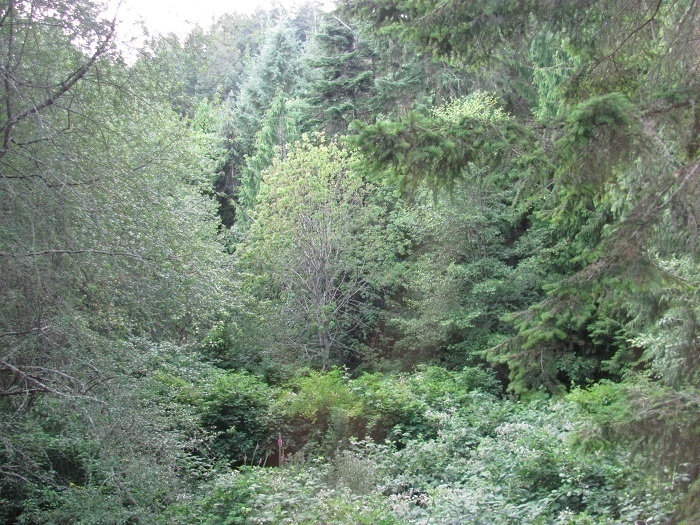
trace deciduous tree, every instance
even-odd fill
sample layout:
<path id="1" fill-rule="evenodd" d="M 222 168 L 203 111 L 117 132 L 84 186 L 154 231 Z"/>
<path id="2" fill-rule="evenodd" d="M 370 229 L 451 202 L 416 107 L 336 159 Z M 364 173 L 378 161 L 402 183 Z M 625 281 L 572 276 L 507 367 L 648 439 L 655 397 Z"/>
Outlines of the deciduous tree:
<path id="1" fill-rule="evenodd" d="M 110 44 L 114 29 L 92 2 L 37 1 L 5 2 L 0 13 L 0 108 L 0 202 L 0 482 L 7 521 L 36 504 L 39 510 L 80 500 L 78 488 L 105 503 L 113 497 L 115 513 L 143 518 L 155 511 L 167 485 L 176 486 L 174 471 L 160 461 L 168 457 L 175 462 L 182 441 L 163 447 L 149 445 L 148 432 L 165 430 L 166 424 L 134 379 L 150 371 L 139 363 L 139 353 L 162 343 L 186 346 L 217 310 L 226 288 L 214 206 L 201 193 L 207 182 L 209 137 L 190 129 L 173 113 L 152 64 L 140 62 L 128 69 Z M 141 443 L 145 472 L 118 462 L 136 442 Z M 144 424 L 151 409 L 154 428 Z M 73 517 L 56 518 L 57 522 L 74 522 Z M 74 506 L 65 516 L 77 516 Z M 152 494 L 145 487 L 154 482 Z"/>
<path id="2" fill-rule="evenodd" d="M 399 232 L 391 224 L 391 218 L 378 202 L 377 188 L 364 182 L 351 168 L 349 154 L 334 144 L 315 145 L 306 138 L 283 159 L 278 159 L 265 174 L 258 205 L 253 214 L 253 222 L 245 247 L 244 259 L 260 280 L 262 298 L 269 302 L 276 324 L 275 344 L 298 359 L 302 358 L 320 367 L 351 362 L 354 358 L 352 348 L 353 336 L 372 322 L 377 298 L 382 292 L 382 287 L 390 284 L 390 270 L 395 254 L 401 249 Z"/>

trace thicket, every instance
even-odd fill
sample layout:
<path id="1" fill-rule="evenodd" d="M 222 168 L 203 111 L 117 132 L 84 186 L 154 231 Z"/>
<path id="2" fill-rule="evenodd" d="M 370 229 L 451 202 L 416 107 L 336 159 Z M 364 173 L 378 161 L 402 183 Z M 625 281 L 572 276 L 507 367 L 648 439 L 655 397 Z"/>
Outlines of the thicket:
<path id="1" fill-rule="evenodd" d="M 0 522 L 30 524 L 111 523 L 624 524 L 637 520 L 687 525 L 700 521 L 700 422 L 698 418 L 698 226 L 700 158 L 699 4 L 690 0 L 553 2 L 353 0 L 326 14 L 316 4 L 224 17 L 180 41 L 172 36 L 154 38 L 132 57 L 116 44 L 119 28 L 92 0 L 4 0 L 0 10 Z"/>

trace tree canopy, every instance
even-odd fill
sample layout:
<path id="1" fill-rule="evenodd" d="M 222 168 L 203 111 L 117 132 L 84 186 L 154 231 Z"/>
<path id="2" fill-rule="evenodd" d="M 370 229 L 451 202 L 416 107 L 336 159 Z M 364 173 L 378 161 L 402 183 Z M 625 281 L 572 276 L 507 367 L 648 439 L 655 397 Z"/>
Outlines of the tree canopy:
<path id="1" fill-rule="evenodd" d="M 92 0 L 5 0 L 0 6 L 0 521 L 11 523 L 271 523 L 494 523 L 619 524 L 640 521 L 689 525 L 700 521 L 700 442 L 698 418 L 700 142 L 700 4 L 693 0 L 498 1 L 345 0 L 329 13 L 312 3 L 288 10 L 280 5 L 248 15 L 227 14 L 180 40 L 174 35 L 151 38 L 134 57 L 121 55 L 118 25 Z"/>

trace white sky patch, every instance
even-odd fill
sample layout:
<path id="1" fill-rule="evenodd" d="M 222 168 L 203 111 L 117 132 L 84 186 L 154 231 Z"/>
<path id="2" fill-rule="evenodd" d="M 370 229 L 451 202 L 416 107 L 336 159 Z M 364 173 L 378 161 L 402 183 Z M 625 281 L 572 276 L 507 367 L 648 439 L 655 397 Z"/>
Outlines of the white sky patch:
<path id="1" fill-rule="evenodd" d="M 236 12 L 241 13 L 253 13 L 258 7 L 269 8 L 273 1 L 288 8 L 303 2 L 299 0 L 105 0 L 109 7 L 106 16 L 117 14 L 118 32 L 122 41 L 127 41 L 131 38 L 137 38 L 142 35 L 141 26 L 145 26 L 152 36 L 174 33 L 182 40 L 196 25 L 206 29 L 223 14 Z M 331 9 L 332 1 L 323 1 L 325 8 Z"/>

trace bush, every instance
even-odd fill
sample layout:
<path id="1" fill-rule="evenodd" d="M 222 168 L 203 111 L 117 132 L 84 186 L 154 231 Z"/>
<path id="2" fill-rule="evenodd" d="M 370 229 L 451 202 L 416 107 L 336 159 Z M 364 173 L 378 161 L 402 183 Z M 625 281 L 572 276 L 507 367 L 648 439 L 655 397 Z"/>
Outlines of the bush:
<path id="1" fill-rule="evenodd" d="M 423 435 L 431 435 L 433 432 L 425 416 L 428 406 L 425 402 L 416 396 L 415 392 L 411 390 L 407 377 L 402 375 L 365 374 L 352 383 L 352 387 L 361 400 L 364 428 L 363 434 L 355 437 L 361 438 L 370 437 L 377 441 L 382 441 L 387 438 L 404 443 L 409 437 Z"/>
<path id="2" fill-rule="evenodd" d="M 281 415 L 278 402 L 280 393 L 255 376 L 244 373 L 217 371 L 212 376 L 202 392 L 199 404 L 203 426 L 216 434 L 210 446 L 216 454 L 234 464 L 240 465 L 254 461 L 265 462 L 267 458 L 276 454 L 276 440 L 281 427 Z"/>
<path id="3" fill-rule="evenodd" d="M 609 524 L 633 522 L 645 516 L 663 516 L 663 507 L 668 507 L 667 498 L 654 483 L 640 475 L 629 461 L 621 462 L 619 456 L 589 452 L 571 446 L 572 439 L 580 430 L 581 419 L 572 403 L 563 401 L 555 403 L 535 402 L 526 404 L 503 400 L 474 391 L 463 401 L 470 411 L 453 408 L 445 411 L 431 409 L 428 415 L 437 429 L 437 437 L 410 439 L 402 448 L 393 443 L 362 442 L 355 454 L 372 465 L 377 487 L 388 499 L 397 517 L 408 522 L 512 524 L 517 523 Z"/>
<path id="4" fill-rule="evenodd" d="M 363 409 L 359 396 L 350 386 L 349 376 L 342 369 L 334 369 L 326 373 L 310 371 L 303 376 L 295 378 L 287 386 L 291 389 L 283 399 L 283 408 L 290 450 L 304 450 L 328 455 L 333 454 L 336 449 L 346 447 L 351 437 L 363 431 L 362 416 Z"/>
<path id="5" fill-rule="evenodd" d="M 470 411 L 473 391 L 498 392 L 498 385 L 492 374 L 478 368 L 467 368 L 457 373 L 438 367 L 421 367 L 415 375 L 366 373 L 353 380 L 341 368 L 326 372 L 308 372 L 287 384 L 291 391 L 283 398 L 285 426 L 292 449 L 320 452 L 329 455 L 339 448 L 347 448 L 351 438 L 363 439 L 368 437 L 378 442 L 388 439 L 403 446 L 411 439 L 436 437 L 438 429 L 430 413 L 452 409 Z"/>
<path id="6" fill-rule="evenodd" d="M 314 463 L 303 465 L 291 464 L 283 468 L 267 469 L 253 467 L 220 476 L 207 491 L 210 495 L 199 502 L 203 519 L 201 523 L 208 525 L 238 524 L 249 523 L 283 525 L 287 524 L 310 525 L 321 523 L 328 525 L 364 524 L 369 525 L 397 525 L 401 523 L 392 513 L 389 507 L 376 492 L 356 493 L 345 485 L 335 488 L 328 485 L 329 464 Z"/>
<path id="7" fill-rule="evenodd" d="M 279 468 L 242 467 L 238 472 L 220 475 L 204 489 L 206 496 L 172 508 L 166 523 L 198 523 L 361 524 L 485 523 L 503 525 L 518 523 L 576 525 L 626 523 L 653 516 L 663 517 L 673 505 L 674 495 L 655 484 L 654 478 L 637 469 L 624 446 L 609 454 L 598 448 L 576 446 L 588 423 L 580 411 L 617 399 L 602 387 L 589 396 L 571 395 L 578 402 L 537 400 L 527 402 L 498 398 L 490 375 L 475 368 L 456 373 L 429 366 L 411 375 L 365 374 L 353 380 L 343 371 L 309 372 L 289 383 L 292 390 L 281 396 L 281 424 L 282 452 L 297 451 Z M 235 382 L 238 389 L 270 398 L 273 391 L 249 377 Z M 371 433 L 389 438 L 381 442 L 368 437 L 358 442 L 351 437 Z M 231 393 L 233 385 L 222 390 Z"/>

